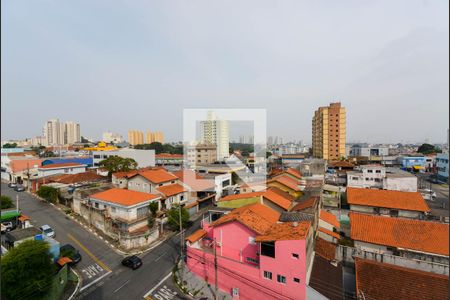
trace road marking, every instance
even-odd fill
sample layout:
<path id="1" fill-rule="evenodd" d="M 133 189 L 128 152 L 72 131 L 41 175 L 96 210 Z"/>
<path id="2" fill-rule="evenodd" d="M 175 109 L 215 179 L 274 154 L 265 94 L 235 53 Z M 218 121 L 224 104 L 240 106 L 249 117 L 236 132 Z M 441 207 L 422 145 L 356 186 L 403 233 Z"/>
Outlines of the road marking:
<path id="1" fill-rule="evenodd" d="M 117 289 L 112 292 L 115 293 L 118 291 L 127 284 L 130 280 L 128 280 L 118 288 Z"/>
<path id="2" fill-rule="evenodd" d="M 99 265 L 104 269 L 110 272 L 112 271 L 111 269 L 102 262 L 93 254 L 80 242 L 74 237 L 70 234 L 67 234 L 67 236 L 71 239 L 82 249 Z"/>
<path id="3" fill-rule="evenodd" d="M 97 264 L 93 265 L 90 265 L 87 267 L 81 270 L 88 278 L 89 279 L 96 276 L 97 275 L 104 271 L 104 269 L 102 268 Z"/>
<path id="4" fill-rule="evenodd" d="M 154 260 L 155 262 L 159 260 L 165 255 L 168 253 L 166 252 L 164 253 L 159 256 Z"/>
<path id="5" fill-rule="evenodd" d="M 154 290 L 159 287 L 162 283 L 170 277 L 172 273 L 171 272 L 165 276 L 161 281 L 148 292 L 143 296 L 143 298 L 147 298 L 150 294 L 152 294 Z"/>
<path id="6" fill-rule="evenodd" d="M 110 272 L 106 273 L 100 277 L 90 283 L 85 286 L 84 286 L 80 289 L 80 293 L 84 290 L 96 283 L 111 273 L 112 273 L 112 271 L 108 271 Z"/>
<path id="7" fill-rule="evenodd" d="M 160 300 L 169 300 L 174 299 L 177 294 L 177 293 L 168 288 L 165 284 L 164 286 L 156 291 L 153 295 L 154 298 Z"/>

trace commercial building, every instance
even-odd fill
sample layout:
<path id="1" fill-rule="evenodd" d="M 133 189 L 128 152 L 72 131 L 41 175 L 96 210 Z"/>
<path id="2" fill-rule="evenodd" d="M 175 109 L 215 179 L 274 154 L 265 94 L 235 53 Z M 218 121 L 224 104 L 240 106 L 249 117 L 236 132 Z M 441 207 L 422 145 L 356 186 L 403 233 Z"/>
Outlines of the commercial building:
<path id="1" fill-rule="evenodd" d="M 121 148 L 121 149 L 109 151 L 92 151 L 94 167 L 99 167 L 101 161 L 111 156 L 118 156 L 124 158 L 131 158 L 135 160 L 138 164 L 137 168 L 151 167 L 155 167 L 155 150 L 143 150 L 137 149 Z"/>
<path id="2" fill-rule="evenodd" d="M 130 130 L 129 132 L 128 130 L 128 141 L 130 145 L 133 145 L 144 144 L 144 133 L 141 131 L 134 130 Z"/>
<path id="3" fill-rule="evenodd" d="M 196 145 L 191 145 L 187 146 L 187 164 L 190 166 L 194 166 L 198 164 L 210 164 L 214 163 L 217 159 L 217 146 L 214 144 L 200 144 Z"/>
<path id="4" fill-rule="evenodd" d="M 38 167 L 38 177 L 44 177 L 53 175 L 58 174 L 71 174 L 84 173 L 86 170 L 86 165 L 78 163 L 55 163 L 53 164 L 49 164 L 44 166 Z"/>
<path id="5" fill-rule="evenodd" d="M 348 156 L 354 157 L 359 156 L 371 157 L 374 156 L 388 156 L 389 154 L 389 147 L 385 146 L 378 145 L 360 144 L 355 144 L 350 147 L 348 152 Z"/>
<path id="6" fill-rule="evenodd" d="M 104 132 L 102 135 L 102 140 L 107 143 L 115 143 L 113 144 L 121 143 L 123 142 L 123 138 L 121 134 L 111 132 L 107 131 L 109 132 Z"/>
<path id="7" fill-rule="evenodd" d="M 403 169 L 408 170 L 418 171 L 427 169 L 426 168 L 427 162 L 427 158 L 424 156 L 402 156 L 398 157 L 398 159 Z"/>
<path id="8" fill-rule="evenodd" d="M 438 179 L 444 182 L 448 182 L 449 180 L 449 154 L 447 153 L 438 153 L 436 159 L 436 163 L 438 175 Z"/>
<path id="9" fill-rule="evenodd" d="M 312 122 L 312 139 L 313 155 L 314 157 L 329 160 L 336 160 L 345 157 L 346 148 L 346 109 L 339 103 L 332 103 L 326 107 L 321 107 L 317 110 L 315 112 Z"/>
<path id="10" fill-rule="evenodd" d="M 209 111 L 207 116 L 207 120 L 201 122 L 201 143 L 211 145 L 211 144 L 216 145 L 216 149 L 217 161 L 223 161 L 229 157 L 229 129 L 227 120 L 222 120 L 218 119 L 214 111 Z"/>

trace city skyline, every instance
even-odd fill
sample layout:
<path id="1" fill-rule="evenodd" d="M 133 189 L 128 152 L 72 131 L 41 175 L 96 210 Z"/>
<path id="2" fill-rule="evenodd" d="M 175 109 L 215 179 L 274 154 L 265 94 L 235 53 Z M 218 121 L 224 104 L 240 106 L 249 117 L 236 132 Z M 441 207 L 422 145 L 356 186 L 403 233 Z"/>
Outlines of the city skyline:
<path id="1" fill-rule="evenodd" d="M 105 14 L 103 6 L 85 2 L 55 2 L 11 1 L 2 3 L 2 40 L 5 46 L 2 52 L 2 85 L 7 86 L 2 93 L 2 139 L 17 139 L 35 136 L 43 120 L 54 118 L 77 120 L 83 127 L 83 136 L 100 138 L 107 129 L 125 136 L 129 128 L 158 128 L 165 133 L 167 142 L 182 140 L 182 112 L 184 108 L 267 108 L 268 135 L 282 136 L 284 140 L 298 139 L 311 143 L 311 115 L 317 107 L 340 101 L 348 110 L 348 141 L 385 142 L 416 142 L 428 140 L 434 143 L 445 142 L 448 125 L 448 3 L 421 1 L 380 1 L 355 5 L 301 2 L 288 4 L 242 3 L 237 7 L 222 2 L 185 5 L 173 5 L 169 3 L 135 3 L 124 5 L 112 2 Z M 78 22 L 77 13 L 86 15 L 82 25 Z M 20 126 L 19 115 L 27 120 L 27 126 Z M 248 18 L 248 10 L 252 10 L 252 18 Z M 212 36 L 216 43 L 209 43 Z"/>

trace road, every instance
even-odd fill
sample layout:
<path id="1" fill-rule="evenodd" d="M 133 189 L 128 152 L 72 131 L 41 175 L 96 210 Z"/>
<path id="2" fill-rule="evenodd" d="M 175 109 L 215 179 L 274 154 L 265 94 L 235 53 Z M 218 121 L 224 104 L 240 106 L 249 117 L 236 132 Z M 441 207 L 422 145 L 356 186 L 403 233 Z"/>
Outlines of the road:
<path id="1" fill-rule="evenodd" d="M 430 189 L 436 192 L 436 197 L 433 201 L 427 200 L 427 204 L 428 204 L 431 210 L 431 215 L 439 217 L 449 217 L 449 189 L 448 185 L 444 184 L 435 184 L 428 181 L 430 174 L 417 174 L 419 188 Z"/>
<path id="2" fill-rule="evenodd" d="M 2 182 L 1 187 L 1 194 L 11 196 L 14 200 L 19 194 L 19 207 L 23 213 L 31 218 L 32 224 L 36 227 L 46 224 L 50 225 L 56 232 L 56 239 L 62 244 L 69 243 L 79 249 L 83 260 L 74 267 L 82 277 L 82 288 L 76 299 L 142 299 L 147 294 L 153 296 L 153 299 L 159 299 L 160 295 L 165 295 L 165 299 L 185 299 L 181 296 L 176 295 L 170 274 L 180 252 L 180 236 L 177 235 L 163 242 L 152 250 L 142 255 L 143 264 L 141 268 L 134 271 L 121 265 L 122 256 L 117 253 L 101 240 L 51 205 L 25 192 L 17 193 Z M 186 235 L 190 234 L 200 227 L 200 220 L 198 220 L 187 230 Z M 168 298 L 172 291 L 172 298 Z"/>

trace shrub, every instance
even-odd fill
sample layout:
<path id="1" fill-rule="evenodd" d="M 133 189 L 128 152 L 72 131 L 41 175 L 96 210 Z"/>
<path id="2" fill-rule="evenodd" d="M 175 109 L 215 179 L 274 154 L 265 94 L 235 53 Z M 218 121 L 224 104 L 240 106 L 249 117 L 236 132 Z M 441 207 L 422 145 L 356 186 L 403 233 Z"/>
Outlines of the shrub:
<path id="1" fill-rule="evenodd" d="M 54 203 L 57 201 L 58 197 L 58 193 L 57 189 L 54 188 L 49 186 L 41 186 L 37 192 L 37 195 L 42 198 L 43 198 L 49 202 Z"/>
<path id="2" fill-rule="evenodd" d="M 6 209 L 10 208 L 14 206 L 12 200 L 9 196 L 3 195 L 1 195 L 1 209 Z"/>

